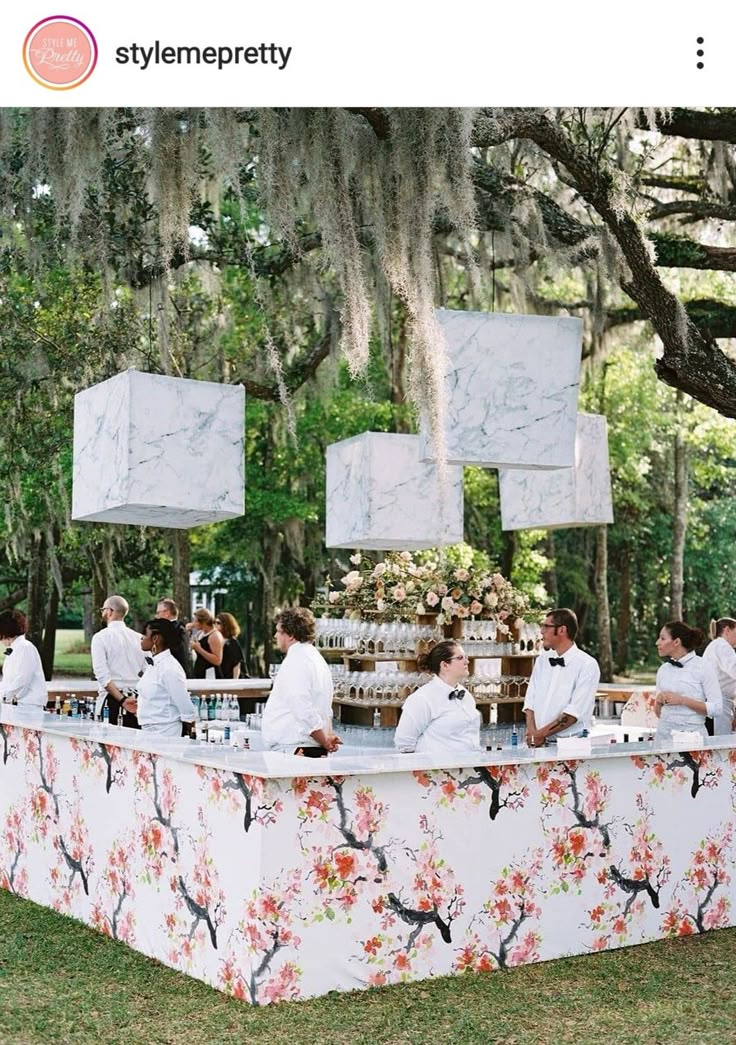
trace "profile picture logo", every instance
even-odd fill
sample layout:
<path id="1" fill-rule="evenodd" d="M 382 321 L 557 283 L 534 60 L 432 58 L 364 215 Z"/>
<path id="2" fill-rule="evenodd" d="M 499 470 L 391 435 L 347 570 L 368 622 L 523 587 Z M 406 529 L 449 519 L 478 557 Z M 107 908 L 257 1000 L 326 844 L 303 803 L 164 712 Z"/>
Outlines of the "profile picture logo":
<path id="1" fill-rule="evenodd" d="M 98 49 L 95 37 L 87 26 L 76 18 L 63 15 L 47 17 L 35 24 L 27 34 L 23 48 L 24 64 L 30 76 L 39 84 L 53 90 L 68 90 L 79 86 L 89 78 L 97 64 Z"/>

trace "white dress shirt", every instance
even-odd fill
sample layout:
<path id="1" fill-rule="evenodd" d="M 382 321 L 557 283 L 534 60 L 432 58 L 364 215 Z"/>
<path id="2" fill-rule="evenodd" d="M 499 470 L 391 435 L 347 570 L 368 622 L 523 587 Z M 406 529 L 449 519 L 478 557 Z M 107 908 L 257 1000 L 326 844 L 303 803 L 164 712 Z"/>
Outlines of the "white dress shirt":
<path id="1" fill-rule="evenodd" d="M 705 716 L 685 706 L 667 704 L 662 706 L 657 734 L 659 740 L 667 739 L 672 730 L 699 731 L 706 735 L 704 719 L 706 715 L 714 718 L 722 712 L 722 697 L 715 669 L 711 665 L 693 652 L 689 652 L 678 661 L 683 667 L 679 667 L 667 662 L 663 663 L 657 671 L 656 680 L 656 691 L 669 691 L 705 702 Z"/>
<path id="2" fill-rule="evenodd" d="M 137 687 L 140 673 L 146 668 L 145 656 L 141 648 L 141 635 L 128 627 L 120 620 L 108 621 L 107 627 L 93 635 L 91 646 L 92 665 L 94 674 L 99 686 L 95 714 L 100 715 L 107 693 L 105 686 L 112 681 L 121 689 Z"/>
<path id="3" fill-rule="evenodd" d="M 480 729 L 481 717 L 472 695 L 461 686 L 453 687 L 436 676 L 409 696 L 402 707 L 401 717 L 395 735 L 394 744 L 400 751 L 443 754 L 451 751 L 464 752 L 480 749 Z M 448 699 L 454 688 L 463 692 L 463 699 Z"/>
<path id="4" fill-rule="evenodd" d="M 552 738 L 578 735 L 585 729 L 590 729 L 596 694 L 600 678 L 600 669 L 596 660 L 581 650 L 575 643 L 563 654 L 564 666 L 550 664 L 550 658 L 558 659 L 555 651 L 544 651 L 537 657 L 528 686 L 523 711 L 532 710 L 537 728 L 544 728 L 565 713 L 575 717 L 576 721 L 565 729 L 553 734 Z"/>
<path id="5" fill-rule="evenodd" d="M 320 653 L 309 643 L 294 643 L 289 648 L 276 676 L 263 713 L 262 724 L 262 737 L 267 748 L 277 748 L 282 747 L 292 749 L 305 746 L 316 747 L 316 742 L 310 734 L 319 729 L 329 732 L 332 726 L 332 709 L 333 683 L 329 668 Z"/>
<path id="6" fill-rule="evenodd" d="M 704 651 L 702 659 L 715 669 L 722 696 L 722 712 L 714 717 L 714 735 L 722 735 L 731 733 L 734 713 L 734 699 L 736 695 L 736 650 L 721 636 L 711 641 Z"/>
<path id="7" fill-rule="evenodd" d="M 8 641 L 7 647 L 13 651 L 5 657 L 0 685 L 0 699 L 10 702 L 15 699 L 19 705 L 45 707 L 47 700 L 47 689 L 40 656 L 36 647 L 22 634 Z"/>
<path id="8" fill-rule="evenodd" d="M 183 668 L 173 657 L 170 650 L 165 650 L 153 656 L 153 664 L 148 667 L 138 684 L 138 722 L 143 730 L 174 736 L 181 736 L 181 722 L 190 722 L 196 719 L 196 711 L 186 686 L 186 676 Z"/>

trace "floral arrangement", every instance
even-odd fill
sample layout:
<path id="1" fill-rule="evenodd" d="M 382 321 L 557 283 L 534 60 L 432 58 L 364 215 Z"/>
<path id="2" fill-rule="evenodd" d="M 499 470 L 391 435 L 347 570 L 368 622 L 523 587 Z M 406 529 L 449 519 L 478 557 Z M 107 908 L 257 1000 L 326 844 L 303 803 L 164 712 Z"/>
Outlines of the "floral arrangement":
<path id="1" fill-rule="evenodd" d="M 529 599 L 498 572 L 453 564 L 450 560 L 441 561 L 434 553 L 422 553 L 424 561 L 418 561 L 407 551 L 386 553 L 382 562 L 358 552 L 350 557 L 352 569 L 340 579 L 340 587 L 333 587 L 324 598 L 315 601 L 315 610 L 335 615 L 374 616 L 383 620 L 413 620 L 417 615 L 436 614 L 438 625 L 457 619 L 489 619 L 508 624 L 530 612 Z M 328 590 L 332 583 L 328 577 Z"/>

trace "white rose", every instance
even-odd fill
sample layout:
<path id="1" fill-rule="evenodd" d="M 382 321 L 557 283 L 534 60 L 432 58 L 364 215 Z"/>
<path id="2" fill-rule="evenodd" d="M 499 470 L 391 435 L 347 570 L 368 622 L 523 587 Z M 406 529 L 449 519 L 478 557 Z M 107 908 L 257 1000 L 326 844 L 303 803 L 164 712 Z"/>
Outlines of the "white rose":
<path id="1" fill-rule="evenodd" d="M 362 556 L 359 552 L 354 554 L 354 555 L 350 557 L 350 562 L 357 566 L 362 562 Z"/>
<path id="2" fill-rule="evenodd" d="M 379 562 L 375 567 L 372 575 L 374 579 L 381 577 L 385 572 L 387 567 L 385 562 Z"/>

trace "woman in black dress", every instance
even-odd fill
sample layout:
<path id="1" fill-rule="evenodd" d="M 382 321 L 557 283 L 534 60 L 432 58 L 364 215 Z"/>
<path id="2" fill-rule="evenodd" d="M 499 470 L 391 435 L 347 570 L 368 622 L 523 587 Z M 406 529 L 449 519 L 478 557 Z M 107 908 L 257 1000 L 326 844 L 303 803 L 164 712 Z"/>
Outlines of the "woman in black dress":
<path id="1" fill-rule="evenodd" d="M 249 677 L 242 648 L 237 640 L 240 630 L 239 624 L 232 614 L 222 611 L 215 620 L 215 624 L 225 640 L 222 664 L 223 677 L 232 679 L 245 678 Z M 238 697 L 241 721 L 252 710 L 253 698 Z"/>
<path id="2" fill-rule="evenodd" d="M 217 679 L 223 678 L 222 667 L 224 644 L 223 636 L 215 627 L 215 621 L 211 613 L 205 607 L 200 607 L 194 610 L 193 620 L 187 627 L 190 631 L 196 629 L 201 633 L 199 640 L 192 640 L 191 647 L 196 654 L 193 672 L 193 678 L 198 679 L 212 678 Z"/>
<path id="3" fill-rule="evenodd" d="M 223 637 L 224 645 L 221 667 L 223 678 L 235 679 L 248 677 L 244 654 L 242 649 L 237 639 L 240 633 L 240 627 L 236 619 L 231 613 L 221 612 L 215 620 L 215 625 Z"/>

